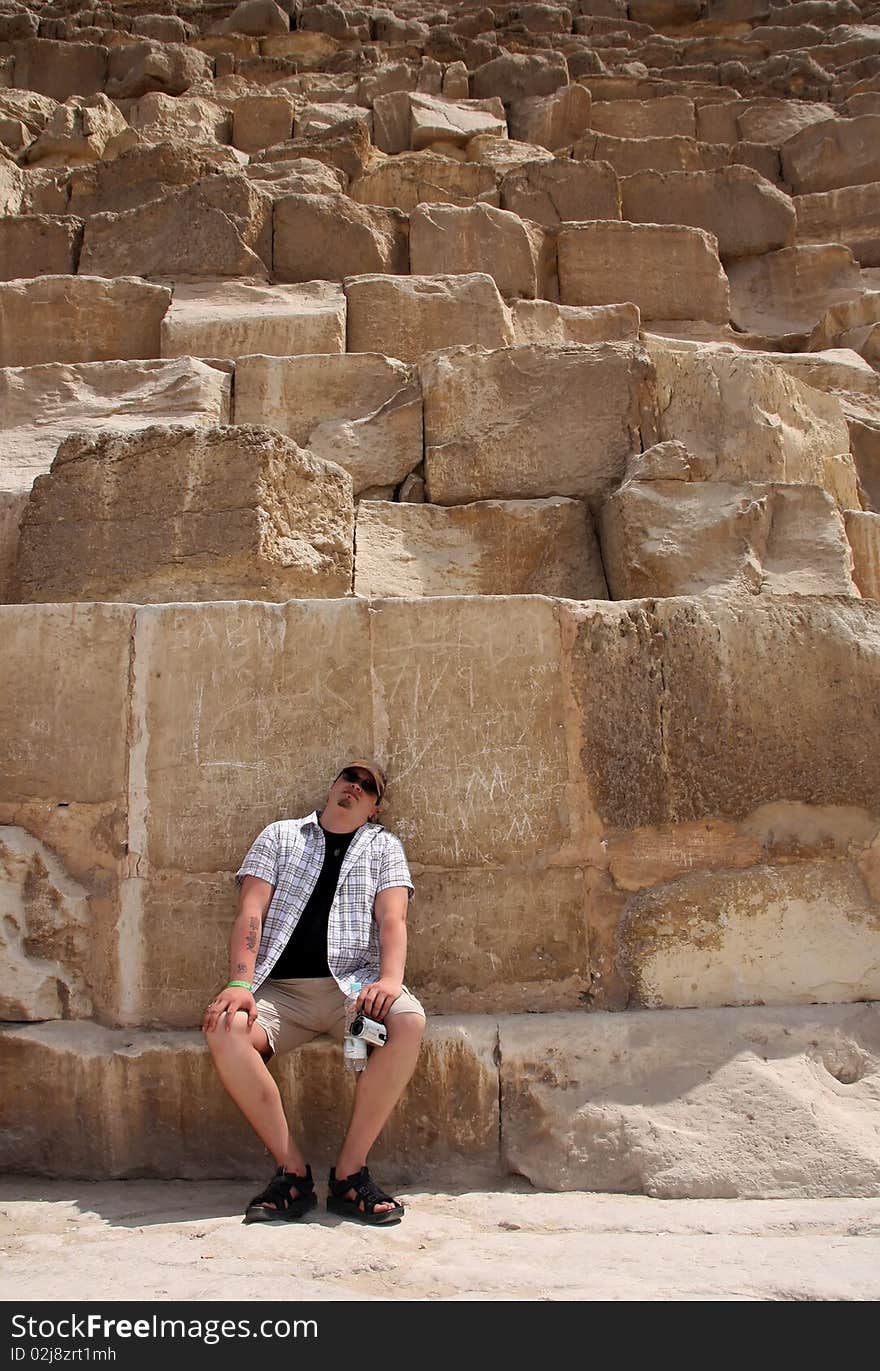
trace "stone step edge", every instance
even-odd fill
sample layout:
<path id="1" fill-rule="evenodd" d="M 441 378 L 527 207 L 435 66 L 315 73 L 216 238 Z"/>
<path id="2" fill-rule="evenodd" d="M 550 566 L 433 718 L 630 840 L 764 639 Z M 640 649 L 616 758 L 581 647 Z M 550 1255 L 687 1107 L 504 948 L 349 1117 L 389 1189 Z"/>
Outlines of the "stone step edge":
<path id="1" fill-rule="evenodd" d="M 434 1017 L 416 1074 L 370 1156 L 385 1185 L 493 1188 L 517 1175 L 541 1190 L 591 1190 L 672 1198 L 760 1198 L 880 1194 L 880 1001 L 841 1005 Z M 259 1178 L 273 1163 L 222 1089 L 197 1031 L 109 1029 L 92 1022 L 53 1021 L 1 1028 L 0 1165 L 17 1174 L 108 1179 Z M 320 1181 L 344 1130 L 353 1082 L 336 1045 L 325 1043 L 280 1059 L 279 1084 L 299 1140 Z"/>
<path id="2" fill-rule="evenodd" d="M 590 1027 L 624 1022 L 643 1027 L 649 1019 L 672 1028 L 692 1024 L 697 1017 L 746 1021 L 757 1015 L 779 1020 L 805 1020 L 832 1016 L 839 1011 L 875 1010 L 880 1017 L 880 999 L 802 1004 L 767 1004 L 672 1008 L 638 1008 L 612 1011 L 568 1010 L 530 1011 L 523 1013 L 485 1012 L 453 1014 L 429 1013 L 426 1040 L 441 1043 L 457 1035 L 491 1027 L 498 1033 L 505 1027 L 540 1024 L 570 1028 L 580 1025 L 589 1033 Z M 48 1048 L 81 1047 L 92 1054 L 106 1056 L 107 1052 L 129 1053 L 137 1048 L 183 1047 L 189 1045 L 204 1045 L 204 1036 L 198 1028 L 111 1026 L 84 1019 L 52 1019 L 28 1021 L 0 1021 L 0 1039 L 22 1037 L 41 1042 Z M 296 1052 L 312 1052 L 337 1050 L 329 1040 L 317 1039 Z"/>

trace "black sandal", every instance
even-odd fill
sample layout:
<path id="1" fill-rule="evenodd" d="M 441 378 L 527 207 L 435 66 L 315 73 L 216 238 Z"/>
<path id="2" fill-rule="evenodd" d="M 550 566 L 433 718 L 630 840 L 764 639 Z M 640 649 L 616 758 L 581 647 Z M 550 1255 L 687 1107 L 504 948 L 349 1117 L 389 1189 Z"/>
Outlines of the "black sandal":
<path id="1" fill-rule="evenodd" d="M 360 1171 L 346 1178 L 337 1180 L 334 1167 L 329 1172 L 327 1207 L 328 1211 L 369 1224 L 378 1225 L 394 1224 L 400 1222 L 405 1212 L 404 1207 L 400 1202 L 381 1190 L 371 1178 L 368 1169 L 365 1165 Z M 393 1203 L 394 1209 L 376 1211 L 376 1205 L 385 1203 Z M 355 1190 L 356 1199 L 345 1198 L 348 1190 Z"/>
<path id="2" fill-rule="evenodd" d="M 306 1167 L 305 1178 L 285 1171 L 283 1167 L 278 1167 L 272 1179 L 263 1191 L 249 1202 L 243 1220 L 245 1224 L 278 1220 L 290 1221 L 298 1219 L 317 1205 L 310 1165 Z"/>

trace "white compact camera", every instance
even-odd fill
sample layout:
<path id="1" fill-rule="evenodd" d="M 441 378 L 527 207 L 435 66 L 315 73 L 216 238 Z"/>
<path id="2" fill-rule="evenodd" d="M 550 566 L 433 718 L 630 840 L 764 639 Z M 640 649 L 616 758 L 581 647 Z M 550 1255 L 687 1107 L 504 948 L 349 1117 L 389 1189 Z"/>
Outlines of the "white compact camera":
<path id="1" fill-rule="evenodd" d="M 349 1031 L 351 1036 L 373 1046 L 383 1046 L 387 1039 L 387 1031 L 385 1025 L 360 1013 L 352 1021 Z"/>

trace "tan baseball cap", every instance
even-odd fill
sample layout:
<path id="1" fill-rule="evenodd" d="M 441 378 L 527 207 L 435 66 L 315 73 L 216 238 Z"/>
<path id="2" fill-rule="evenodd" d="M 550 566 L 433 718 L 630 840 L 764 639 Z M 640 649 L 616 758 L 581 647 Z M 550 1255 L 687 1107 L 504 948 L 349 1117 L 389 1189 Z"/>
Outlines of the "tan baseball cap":
<path id="1" fill-rule="evenodd" d="M 378 790 L 378 799 L 381 800 L 387 786 L 387 778 L 385 772 L 375 762 L 360 758 L 345 761 L 337 773 L 337 779 L 344 769 L 357 767 L 368 771 L 376 783 Z"/>

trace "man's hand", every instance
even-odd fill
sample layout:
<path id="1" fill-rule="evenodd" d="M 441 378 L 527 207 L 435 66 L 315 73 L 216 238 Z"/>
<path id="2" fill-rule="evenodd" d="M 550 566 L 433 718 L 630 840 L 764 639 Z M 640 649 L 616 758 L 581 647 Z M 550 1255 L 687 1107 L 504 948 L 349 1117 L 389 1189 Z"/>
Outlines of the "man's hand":
<path id="1" fill-rule="evenodd" d="M 362 1010 L 367 1017 L 380 1021 L 384 1020 L 391 1006 L 402 991 L 402 984 L 384 977 L 379 980 L 364 987 L 358 997 L 358 1008 Z"/>
<path id="2" fill-rule="evenodd" d="M 231 1030 L 235 1014 L 239 1011 L 246 1011 L 249 1029 L 255 1022 L 257 1017 L 257 1008 L 253 993 L 241 987 L 228 987 L 221 990 L 208 1006 L 203 1017 L 202 1030 L 206 1033 L 212 1032 L 218 1025 L 221 1016 L 225 1013 L 225 1027 L 227 1031 Z"/>

